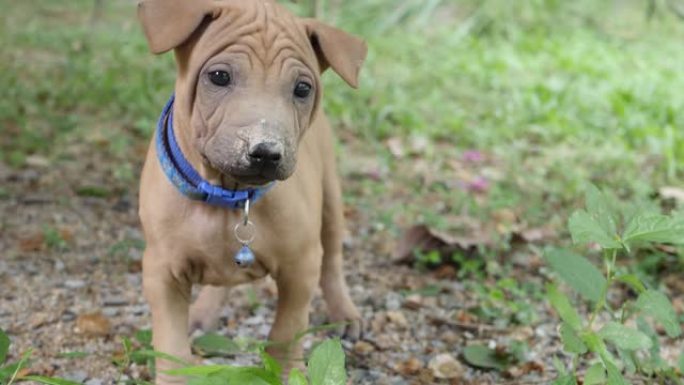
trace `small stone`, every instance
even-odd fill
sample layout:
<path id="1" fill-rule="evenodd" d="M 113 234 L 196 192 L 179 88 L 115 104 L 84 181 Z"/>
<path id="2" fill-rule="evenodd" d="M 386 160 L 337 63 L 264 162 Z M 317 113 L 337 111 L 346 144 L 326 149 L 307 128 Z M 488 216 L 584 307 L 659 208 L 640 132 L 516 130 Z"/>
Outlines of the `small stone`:
<path id="1" fill-rule="evenodd" d="M 107 317 L 111 317 L 115 316 L 119 314 L 119 309 L 114 307 L 108 307 L 101 310 L 102 314 Z"/>
<path id="2" fill-rule="evenodd" d="M 78 289 L 83 287 L 87 284 L 82 280 L 76 279 L 69 279 L 63 282 L 63 284 L 65 288 L 72 289 Z"/>
<path id="3" fill-rule="evenodd" d="M 423 305 L 423 300 L 422 296 L 417 294 L 406 296 L 403 306 L 408 309 L 412 310 L 416 310 L 420 309 Z"/>
<path id="4" fill-rule="evenodd" d="M 436 356 L 429 361 L 428 367 L 433 371 L 433 375 L 437 378 L 444 379 L 452 379 L 461 377 L 464 373 L 463 366 L 454 357 L 447 353 L 443 353 Z"/>
<path id="5" fill-rule="evenodd" d="M 406 318 L 402 312 L 400 311 L 389 311 L 385 314 L 389 322 L 393 324 L 402 328 L 406 328 L 408 326 L 408 322 Z"/>
<path id="6" fill-rule="evenodd" d="M 85 385 L 103 385 L 103 380 L 96 378 L 90 378 L 92 379 L 88 379 L 85 383 Z"/>
<path id="7" fill-rule="evenodd" d="M 362 340 L 358 340 L 354 345 L 353 349 L 355 353 L 362 355 L 367 355 L 375 350 L 375 347 L 371 344 L 365 341 Z"/>
<path id="8" fill-rule="evenodd" d="M 82 383 L 88 378 L 88 374 L 85 371 L 79 370 L 65 374 L 65 379 L 78 383 Z"/>
<path id="9" fill-rule="evenodd" d="M 129 303 L 127 299 L 122 296 L 118 295 L 110 295 L 112 296 L 108 296 L 103 299 L 103 306 L 124 306 L 128 304 Z"/>
<path id="10" fill-rule="evenodd" d="M 385 300 L 385 306 L 387 310 L 398 310 L 401 306 L 402 301 L 402 297 L 399 293 L 391 292 L 386 295 Z"/>

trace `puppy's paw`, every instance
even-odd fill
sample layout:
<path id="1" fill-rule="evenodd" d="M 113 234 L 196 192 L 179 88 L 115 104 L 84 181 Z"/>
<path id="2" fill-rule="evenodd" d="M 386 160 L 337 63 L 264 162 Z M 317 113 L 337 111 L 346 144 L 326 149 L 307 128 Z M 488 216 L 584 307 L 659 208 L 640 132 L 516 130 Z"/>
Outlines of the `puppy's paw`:
<path id="1" fill-rule="evenodd" d="M 338 325 L 335 332 L 342 338 L 352 341 L 356 341 L 362 337 L 364 325 L 362 317 L 356 307 L 352 304 L 347 304 L 346 306 L 332 307 L 329 312 L 330 323 Z"/>

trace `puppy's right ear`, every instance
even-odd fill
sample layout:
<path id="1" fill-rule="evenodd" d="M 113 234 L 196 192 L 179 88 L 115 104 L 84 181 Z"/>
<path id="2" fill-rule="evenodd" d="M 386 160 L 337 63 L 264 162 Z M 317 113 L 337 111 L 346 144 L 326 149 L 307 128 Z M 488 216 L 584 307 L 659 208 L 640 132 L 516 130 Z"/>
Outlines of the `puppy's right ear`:
<path id="1" fill-rule="evenodd" d="M 151 51 L 156 54 L 164 53 L 184 43 L 208 15 L 212 14 L 215 8 L 211 0 L 143 0 L 138 5 L 138 16 L 141 22 Z"/>

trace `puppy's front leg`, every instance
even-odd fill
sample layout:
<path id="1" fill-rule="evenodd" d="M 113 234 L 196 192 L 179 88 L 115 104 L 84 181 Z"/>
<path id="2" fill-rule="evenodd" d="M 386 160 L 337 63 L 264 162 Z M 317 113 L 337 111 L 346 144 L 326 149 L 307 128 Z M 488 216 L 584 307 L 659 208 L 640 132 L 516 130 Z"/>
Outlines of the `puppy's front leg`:
<path id="1" fill-rule="evenodd" d="M 192 359 L 188 334 L 188 322 L 189 304 L 191 292 L 191 283 L 187 281 L 181 273 L 173 270 L 169 263 L 162 263 L 166 257 L 150 250 L 146 250 L 143 261 L 143 291 L 151 309 L 152 321 L 153 345 L 155 350 L 181 359 L 188 362 Z M 173 384 L 185 384 L 186 378 L 168 375 L 163 372 L 179 365 L 165 359 L 157 359 L 156 370 L 156 384 L 160 385 Z"/>
<path id="2" fill-rule="evenodd" d="M 309 323 L 309 314 L 310 304 L 319 281 L 322 250 L 318 249 L 307 254 L 296 262 L 282 266 L 275 279 L 278 287 L 278 299 L 275 320 L 269 335 L 269 346 L 266 351 L 281 363 L 287 373 L 294 363 L 303 361 L 302 349 L 300 341 L 295 341 L 297 334 L 307 330 Z"/>

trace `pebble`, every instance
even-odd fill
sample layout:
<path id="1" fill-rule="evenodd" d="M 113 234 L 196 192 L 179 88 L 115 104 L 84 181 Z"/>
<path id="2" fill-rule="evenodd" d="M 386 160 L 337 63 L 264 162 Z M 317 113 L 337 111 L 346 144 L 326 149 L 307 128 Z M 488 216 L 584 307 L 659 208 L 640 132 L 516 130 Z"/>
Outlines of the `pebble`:
<path id="1" fill-rule="evenodd" d="M 85 281 L 77 279 L 69 279 L 63 282 L 63 284 L 65 288 L 70 289 L 78 289 L 83 287 L 86 285 Z"/>
<path id="2" fill-rule="evenodd" d="M 79 383 L 83 383 L 88 377 L 88 375 L 85 371 L 79 370 L 65 374 L 65 379 L 75 382 Z"/>
<path id="3" fill-rule="evenodd" d="M 128 304 L 128 300 L 124 297 L 119 295 L 110 295 L 112 296 L 108 296 L 103 299 L 103 306 L 107 307 L 112 306 L 124 306 Z"/>
<path id="4" fill-rule="evenodd" d="M 102 314 L 107 317 L 111 317 L 115 316 L 119 314 L 119 309 L 114 307 L 106 307 L 101 310 Z"/>
<path id="5" fill-rule="evenodd" d="M 385 308 L 388 310 L 397 310 L 401 307 L 403 298 L 400 294 L 393 292 L 391 292 L 386 295 L 385 300 Z"/>
<path id="6" fill-rule="evenodd" d="M 464 371 L 462 365 L 454 357 L 447 353 L 443 353 L 436 356 L 431 359 L 428 366 L 433 372 L 434 376 L 441 379 L 451 379 L 461 377 Z"/>
<path id="7" fill-rule="evenodd" d="M 85 383 L 85 385 L 103 385 L 103 380 L 96 378 L 90 378 L 92 379 L 88 379 Z"/>

